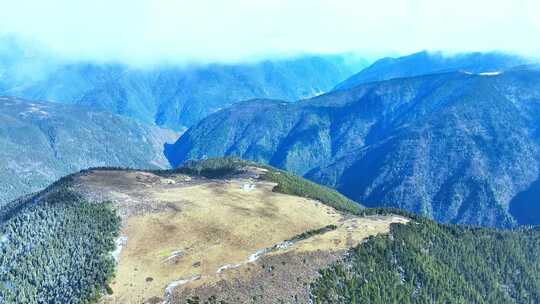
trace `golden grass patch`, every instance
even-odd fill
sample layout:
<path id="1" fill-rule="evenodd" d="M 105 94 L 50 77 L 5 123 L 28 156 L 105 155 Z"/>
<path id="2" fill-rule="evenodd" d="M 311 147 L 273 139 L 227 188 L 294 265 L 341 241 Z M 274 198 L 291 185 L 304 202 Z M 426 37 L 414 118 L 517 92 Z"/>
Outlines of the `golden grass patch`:
<path id="1" fill-rule="evenodd" d="M 114 294 L 106 300 L 113 303 L 140 303 L 152 297 L 164 297 L 168 285 L 174 282 L 179 286 L 194 287 L 245 274 L 241 267 L 250 267 L 248 261 L 256 252 L 292 238 L 304 232 L 317 229 L 332 224 L 338 226 L 335 230 L 300 241 L 287 248 L 272 251 L 269 255 L 292 251 L 342 251 L 356 245 L 363 239 L 373 234 L 386 233 L 393 222 L 404 222 L 408 220 L 397 217 L 345 217 L 332 208 L 314 200 L 272 192 L 275 184 L 250 178 L 238 178 L 229 180 L 207 180 L 191 184 L 153 182 L 152 187 L 144 187 L 144 199 L 154 205 L 165 204 L 173 207 L 164 209 L 156 208 L 157 212 L 137 213 L 124 218 L 122 235 L 127 237 L 127 242 L 120 254 L 116 276 L 111 285 Z M 123 199 L 128 195 L 131 202 L 141 195 L 140 188 L 127 186 L 123 180 L 125 188 L 117 195 Z M 154 180 L 145 173 L 145 180 Z M 227 267 L 234 268 L 238 271 L 227 271 Z M 142 178 L 132 179 L 141 184 Z"/>

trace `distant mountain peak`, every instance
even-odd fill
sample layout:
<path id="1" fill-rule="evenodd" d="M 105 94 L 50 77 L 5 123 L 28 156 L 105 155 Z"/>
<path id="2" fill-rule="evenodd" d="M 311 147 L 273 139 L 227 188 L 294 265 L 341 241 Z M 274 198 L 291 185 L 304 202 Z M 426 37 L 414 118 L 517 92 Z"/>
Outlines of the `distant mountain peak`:
<path id="1" fill-rule="evenodd" d="M 34 100 L 44 100 L 83 105 L 93 109 L 99 109 L 134 118 L 144 123 L 157 125 L 174 130 L 180 130 L 193 125 L 209 114 L 242 100 L 253 98 L 275 98 L 290 101 L 317 96 L 332 89 L 337 84 L 366 66 L 367 62 L 349 54 L 337 55 L 309 55 L 286 58 L 279 58 L 235 64 L 217 64 L 181 66 L 171 65 L 162 65 L 150 67 L 132 67 L 116 63 L 78 62 L 64 61 L 43 56 L 26 56 L 20 45 L 4 42 L 0 39 L 0 95 L 16 96 Z"/>
<path id="2" fill-rule="evenodd" d="M 396 58 L 384 58 L 377 61 L 368 67 L 336 86 L 333 90 L 347 89 L 365 83 L 391 79 L 425 75 L 428 74 L 457 71 L 469 72 L 473 74 L 488 75 L 491 73 L 502 71 L 526 64 L 530 63 L 531 59 L 509 54 L 498 52 L 489 52 L 485 53 L 477 52 L 448 55 L 441 52 L 433 52 L 423 51 L 413 54 Z"/>

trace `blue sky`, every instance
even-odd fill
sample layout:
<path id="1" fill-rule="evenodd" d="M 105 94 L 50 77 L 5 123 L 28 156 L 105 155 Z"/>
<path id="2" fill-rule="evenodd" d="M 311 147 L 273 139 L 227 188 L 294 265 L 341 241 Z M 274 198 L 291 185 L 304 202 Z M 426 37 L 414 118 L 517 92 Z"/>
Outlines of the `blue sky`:
<path id="1" fill-rule="evenodd" d="M 333 1 L 311 0 L 231 0 L 227 1 L 195 0 L 90 0 L 86 1 L 70 0 L 0 0 L 0 32 L 37 43 L 40 47 L 62 56 L 79 59 L 123 61 L 128 63 L 183 62 L 234 62 L 264 57 L 293 55 L 300 53 L 318 53 L 355 52 L 373 57 L 389 54 L 404 54 L 426 49 L 451 52 L 501 50 L 536 56 L 540 51 L 540 0 L 491 1 L 477 0 L 430 1 L 424 0 Z"/>

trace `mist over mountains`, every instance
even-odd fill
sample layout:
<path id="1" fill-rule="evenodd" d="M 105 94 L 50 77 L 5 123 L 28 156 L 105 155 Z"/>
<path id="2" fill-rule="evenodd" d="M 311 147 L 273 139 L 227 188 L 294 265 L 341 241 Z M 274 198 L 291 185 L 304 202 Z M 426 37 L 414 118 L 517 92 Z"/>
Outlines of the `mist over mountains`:
<path id="1" fill-rule="evenodd" d="M 134 67 L 119 63 L 75 62 L 62 59 L 30 49 L 11 39 L 0 40 L 0 95 L 17 97 L 35 100 L 43 100 L 82 105 L 134 118 L 142 122 L 177 130 L 181 130 L 194 124 L 209 114 L 239 101 L 254 98 L 277 98 L 289 101 L 293 101 L 318 95 L 328 91 L 336 85 L 367 65 L 366 61 L 355 55 L 325 55 L 321 56 L 309 55 L 290 58 L 255 61 L 250 63 L 226 64 L 186 65 L 182 66 L 171 64 Z"/>
<path id="2" fill-rule="evenodd" d="M 291 102 L 301 98 L 322 94 L 366 65 L 366 61 L 353 54 L 342 55 L 306 56 L 232 64 L 178 65 L 132 66 L 122 63 L 68 60 L 34 45 L 9 37 L 0 37 L 0 96 L 6 96 L 2 102 L 2 130 L 0 141 L 7 143 L 0 159 L 1 177 L 16 175 L 14 179 L 2 178 L 0 201 L 7 201 L 44 187 L 63 175 L 94 166 L 119 166 L 141 168 L 164 168 L 169 166 L 163 153 L 165 142 L 173 142 L 183 130 L 215 111 L 248 98 L 275 96 Z"/>

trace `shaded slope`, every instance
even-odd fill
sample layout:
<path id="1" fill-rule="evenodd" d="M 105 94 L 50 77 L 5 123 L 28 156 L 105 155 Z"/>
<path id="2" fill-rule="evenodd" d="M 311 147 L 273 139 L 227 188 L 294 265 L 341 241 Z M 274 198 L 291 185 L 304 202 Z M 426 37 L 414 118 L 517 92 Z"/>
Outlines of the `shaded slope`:
<path id="1" fill-rule="evenodd" d="M 92 111 L 85 107 L 64 105 L 56 103 L 29 101 L 8 97 L 0 97 L 0 104 L 0 177 L 0 204 L 42 188 L 62 176 L 86 168 L 96 166 L 116 166 L 150 168 L 166 168 L 169 164 L 163 155 L 164 143 L 173 141 L 177 136 L 174 132 L 145 125 L 105 112 Z"/>
<path id="2" fill-rule="evenodd" d="M 538 177 L 539 157 L 538 124 L 540 120 L 540 72 L 522 69 L 495 75 L 474 75 L 457 72 L 398 79 L 364 85 L 292 104 L 275 101 L 250 101 L 216 113 L 185 133 L 166 153 L 174 166 L 188 160 L 214 156 L 231 155 L 263 162 L 289 170 L 335 188 L 348 196 L 369 206 L 389 206 L 402 208 L 427 215 L 441 221 L 496 226 L 510 226 L 516 223 L 509 211 L 509 203 L 516 194 L 526 189 Z"/>
<path id="3" fill-rule="evenodd" d="M 390 236 L 377 236 L 362 244 L 352 252 L 347 260 L 338 263 L 322 272 L 322 276 L 311 287 L 312 303 L 510 303 L 536 303 L 540 301 L 540 278 L 537 273 L 540 268 L 539 244 L 540 232 L 537 228 L 514 231 L 499 231 L 487 229 L 472 229 L 463 227 L 442 225 L 416 217 L 410 225 L 392 225 Z"/>

